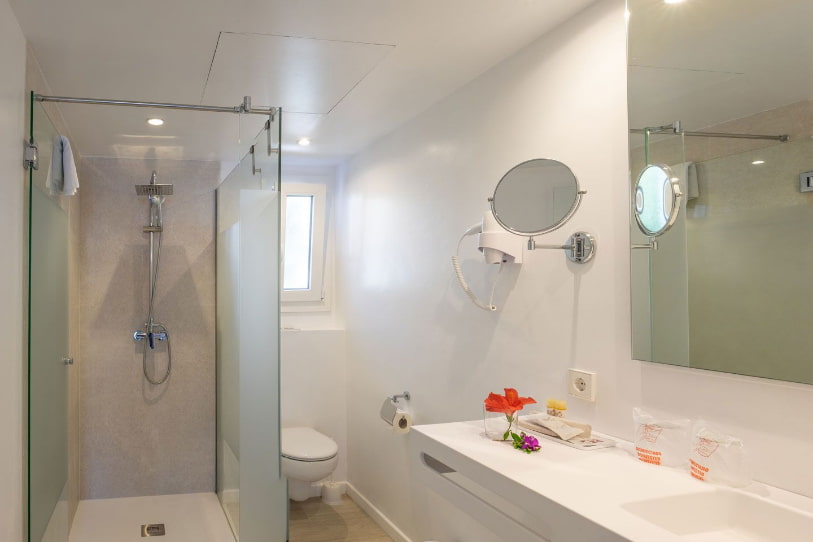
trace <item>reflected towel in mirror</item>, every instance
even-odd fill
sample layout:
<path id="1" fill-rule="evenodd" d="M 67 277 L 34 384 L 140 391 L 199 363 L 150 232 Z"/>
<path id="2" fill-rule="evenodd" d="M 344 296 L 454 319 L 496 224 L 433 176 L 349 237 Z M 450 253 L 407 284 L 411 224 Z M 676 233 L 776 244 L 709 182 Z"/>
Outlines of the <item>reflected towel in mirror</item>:
<path id="1" fill-rule="evenodd" d="M 71 196 L 75 194 L 79 186 L 78 176 L 74 159 L 69 141 L 66 136 L 56 136 L 54 139 L 50 165 L 46 181 L 46 185 L 50 195 L 58 195 Z"/>

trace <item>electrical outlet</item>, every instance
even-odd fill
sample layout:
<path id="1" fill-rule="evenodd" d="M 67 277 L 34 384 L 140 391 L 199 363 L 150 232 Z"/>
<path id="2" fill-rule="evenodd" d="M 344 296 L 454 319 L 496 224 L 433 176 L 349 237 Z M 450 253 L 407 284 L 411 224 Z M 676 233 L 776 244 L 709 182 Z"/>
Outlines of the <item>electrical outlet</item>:
<path id="1" fill-rule="evenodd" d="M 575 397 L 591 402 L 595 402 L 597 373 L 574 369 L 568 369 L 568 395 Z"/>

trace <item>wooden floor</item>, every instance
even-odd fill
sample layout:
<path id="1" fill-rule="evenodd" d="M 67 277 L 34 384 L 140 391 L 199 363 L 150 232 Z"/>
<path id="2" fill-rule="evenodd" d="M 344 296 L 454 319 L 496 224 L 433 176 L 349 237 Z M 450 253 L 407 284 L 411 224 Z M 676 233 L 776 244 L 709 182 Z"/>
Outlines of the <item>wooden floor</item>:
<path id="1" fill-rule="evenodd" d="M 290 501 L 289 520 L 289 542 L 392 542 L 391 538 L 345 494 L 340 505 L 332 505 L 324 504 L 320 498 L 312 498 L 302 502 Z"/>

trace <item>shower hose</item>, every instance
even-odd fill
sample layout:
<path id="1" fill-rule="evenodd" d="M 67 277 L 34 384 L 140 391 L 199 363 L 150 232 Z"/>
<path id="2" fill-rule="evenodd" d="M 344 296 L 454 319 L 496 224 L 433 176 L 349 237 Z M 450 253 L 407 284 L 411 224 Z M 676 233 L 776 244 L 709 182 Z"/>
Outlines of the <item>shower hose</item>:
<path id="1" fill-rule="evenodd" d="M 144 343 L 144 348 L 142 358 L 142 368 L 144 376 L 150 384 L 155 385 L 163 384 L 167 380 L 170 375 L 172 367 L 172 356 L 170 335 L 167 329 L 164 325 L 153 321 L 153 312 L 155 292 L 159 269 L 162 240 L 162 233 L 159 230 L 155 266 L 152 283 L 150 288 L 149 307 L 149 311 L 146 326 L 148 336 Z M 154 329 L 159 329 L 164 336 L 167 344 L 168 363 L 164 376 L 159 380 L 153 380 L 147 369 L 147 353 L 148 349 L 152 349 L 154 344 Z"/>

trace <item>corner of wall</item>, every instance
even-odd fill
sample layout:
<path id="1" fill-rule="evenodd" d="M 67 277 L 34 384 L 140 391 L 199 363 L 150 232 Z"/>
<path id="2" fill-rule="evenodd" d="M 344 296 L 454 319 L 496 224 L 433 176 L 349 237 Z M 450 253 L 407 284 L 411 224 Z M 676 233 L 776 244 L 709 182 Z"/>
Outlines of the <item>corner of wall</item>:
<path id="1" fill-rule="evenodd" d="M 5 437 L 0 445 L 0 539 L 12 542 L 23 540 L 25 531 L 24 484 L 25 441 L 24 406 L 24 366 L 25 362 L 24 289 L 25 234 L 24 225 L 24 179 L 21 164 L 22 143 L 25 131 L 25 67 L 26 51 L 25 38 L 7 0 L 0 0 L 0 117 L 0 179 L 4 179 L 0 201 L 0 228 L 4 233 L 4 262 L 0 269 L 0 299 L 4 300 L 0 310 L 0 342 L 3 346 L 0 362 L 4 377 L 0 383 L 0 425 L 3 429 Z"/>

